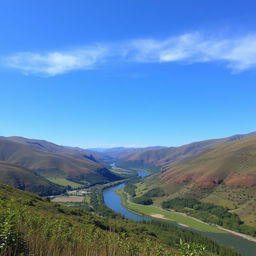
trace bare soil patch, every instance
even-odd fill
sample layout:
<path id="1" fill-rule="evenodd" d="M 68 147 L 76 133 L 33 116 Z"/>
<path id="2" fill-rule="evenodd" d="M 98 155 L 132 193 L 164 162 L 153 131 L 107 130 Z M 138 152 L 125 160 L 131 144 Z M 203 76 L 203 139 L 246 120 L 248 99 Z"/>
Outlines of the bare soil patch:
<path id="1" fill-rule="evenodd" d="M 59 196 L 61 197 L 56 197 L 51 201 L 58 203 L 62 203 L 77 202 L 82 202 L 84 201 L 84 197 L 80 196 Z"/>
<path id="2" fill-rule="evenodd" d="M 163 219 L 167 220 L 171 220 L 168 218 L 164 217 L 164 215 L 160 214 L 150 214 L 151 217 Z"/>

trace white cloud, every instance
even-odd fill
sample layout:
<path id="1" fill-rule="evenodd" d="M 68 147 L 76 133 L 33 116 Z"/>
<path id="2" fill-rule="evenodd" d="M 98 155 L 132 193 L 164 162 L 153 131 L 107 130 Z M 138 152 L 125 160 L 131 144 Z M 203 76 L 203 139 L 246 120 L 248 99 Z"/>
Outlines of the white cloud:
<path id="1" fill-rule="evenodd" d="M 110 62 L 115 61 L 116 63 L 125 62 L 156 63 L 179 62 L 191 64 L 195 63 L 214 62 L 221 62 L 228 68 L 234 71 L 243 71 L 249 69 L 256 68 L 256 33 L 238 37 L 219 37 L 207 36 L 198 32 L 194 32 L 167 38 L 163 40 L 145 39 L 141 39 L 124 42 L 118 42 L 106 45 L 104 44 L 92 47 L 88 47 L 71 51 L 60 51 L 43 53 L 29 52 L 20 52 L 4 58 L 4 65 L 13 68 L 20 70 L 26 74 L 37 74 L 49 76 L 53 76 L 65 73 L 74 70 L 84 70 L 97 68 L 102 62 L 106 65 Z"/>
<path id="2" fill-rule="evenodd" d="M 224 53 L 224 60 L 226 60 L 229 62 L 228 66 L 233 69 L 238 70 L 243 70 L 247 69 L 254 68 L 256 67 L 256 35 L 252 35 L 246 37 L 239 40 L 235 40 L 234 45 L 225 55 Z"/>
<path id="3" fill-rule="evenodd" d="M 136 40 L 131 43 L 133 54 L 133 60 L 140 62 L 186 62 L 192 64 L 192 63 L 209 62 L 222 62 L 226 64 L 226 67 L 236 71 L 242 71 L 247 69 L 256 68 L 256 34 L 247 35 L 242 37 L 234 38 L 208 38 L 197 32 L 198 33 L 189 33 L 163 40 L 155 40 L 149 39 L 145 40 Z"/>
<path id="4" fill-rule="evenodd" d="M 195 34 L 185 34 L 180 36 L 174 37 L 164 40 L 156 40 L 148 39 L 136 40 L 131 42 L 131 48 L 133 48 L 134 56 L 134 60 L 141 62 L 167 62 L 178 61 L 189 58 L 194 52 L 193 46 L 197 40 L 198 36 L 196 32 Z"/>
<path id="5" fill-rule="evenodd" d="M 192 64 L 192 63 L 209 62 L 221 62 L 225 63 L 227 67 L 235 71 L 242 71 L 247 69 L 256 68 L 256 34 L 248 35 L 244 37 L 236 38 L 228 38 L 214 39 L 205 37 L 199 33 L 191 33 L 175 37 L 172 37 L 166 40 L 141 40 L 133 41 L 131 45 L 133 49 L 134 55 L 133 57 L 135 61 L 144 62 L 186 62 Z"/>
<path id="6" fill-rule="evenodd" d="M 96 47 L 92 48 L 67 52 L 50 52 L 43 54 L 39 53 L 27 52 L 20 52 L 6 58 L 4 63 L 9 67 L 14 68 L 22 71 L 26 74 L 37 74 L 49 76 L 53 76 L 65 73 L 74 70 L 90 69 L 94 68 L 94 66 L 99 64 L 107 53 L 107 49 L 104 47 Z"/>

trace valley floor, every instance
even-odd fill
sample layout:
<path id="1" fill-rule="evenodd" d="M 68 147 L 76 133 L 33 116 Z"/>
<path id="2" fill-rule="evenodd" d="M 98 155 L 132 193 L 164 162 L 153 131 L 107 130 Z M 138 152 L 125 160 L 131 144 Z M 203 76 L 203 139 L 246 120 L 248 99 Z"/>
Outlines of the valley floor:
<path id="1" fill-rule="evenodd" d="M 256 243 L 256 238 L 224 228 L 220 226 L 216 225 L 212 225 L 204 222 L 195 218 L 179 212 L 169 211 L 164 210 L 159 207 L 150 205 L 144 205 L 136 204 L 132 202 L 129 200 L 129 195 L 122 189 L 120 189 L 115 192 L 120 195 L 122 199 L 122 204 L 130 210 L 137 212 L 137 213 L 153 217 L 154 218 L 167 220 L 177 222 L 179 225 L 207 232 L 228 233 L 241 237 L 245 239 Z"/>

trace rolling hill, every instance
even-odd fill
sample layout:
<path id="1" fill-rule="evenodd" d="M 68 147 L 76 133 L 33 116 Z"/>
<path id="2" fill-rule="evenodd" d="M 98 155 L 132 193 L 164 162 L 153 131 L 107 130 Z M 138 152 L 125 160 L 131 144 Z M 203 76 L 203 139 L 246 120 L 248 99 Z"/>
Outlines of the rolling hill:
<path id="1" fill-rule="evenodd" d="M 64 192 L 65 188 L 50 182 L 46 179 L 40 176 L 25 168 L 6 163 L 7 162 L 0 162 L 0 179 L 1 183 L 3 183 L 19 189 L 29 191 L 43 196 L 50 195 L 59 194 Z"/>
<path id="2" fill-rule="evenodd" d="M 210 149 L 194 157 L 179 163 L 175 165 L 171 165 L 164 167 L 161 173 L 152 177 L 147 180 L 147 189 L 154 187 L 161 187 L 165 192 L 165 196 L 157 199 L 158 203 L 173 198 L 193 198 L 201 200 L 201 202 L 210 203 L 226 207 L 233 213 L 237 213 L 244 222 L 248 225 L 256 227 L 256 136 L 252 136 L 244 139 L 231 142 L 227 142 Z"/>
<path id="3" fill-rule="evenodd" d="M 242 135 L 236 135 L 224 138 L 196 142 L 181 146 L 177 147 L 171 147 L 156 149 L 146 149 L 142 151 L 136 152 L 120 157 L 117 161 L 116 165 L 121 167 L 134 168 L 142 168 L 152 170 L 159 170 L 163 167 L 170 165 L 175 165 L 185 160 L 193 157 L 209 149 L 224 143 L 233 141 L 237 141 L 251 136 L 256 135 L 256 132 Z"/>
<path id="4" fill-rule="evenodd" d="M 29 145 L 32 149 L 44 151 L 50 153 L 58 154 L 82 160 L 87 159 L 91 160 L 95 162 L 101 162 L 102 164 L 101 160 L 104 159 L 105 155 L 101 154 L 100 152 L 96 152 L 76 147 L 70 147 L 57 145 L 53 143 L 43 140 L 31 139 L 15 136 L 14 136 L 6 138 L 7 137 L 0 137 L 0 139 L 8 139 L 8 141 L 10 141 L 24 144 Z"/>
<path id="5" fill-rule="evenodd" d="M 256 136 L 238 141 L 225 143 L 209 150 L 193 158 L 173 166 L 166 167 L 160 177 L 161 180 L 168 182 L 180 183 L 193 182 L 199 186 L 209 188 L 214 187 L 220 184 L 224 184 L 231 187 L 256 187 Z"/>
<path id="6" fill-rule="evenodd" d="M 29 139 L 18 137 L 0 137 L 0 160 L 9 163 L 24 167 L 37 173 L 47 178 L 58 178 L 70 180 L 82 184 L 88 184 L 103 183 L 118 179 L 120 178 L 108 170 L 105 165 L 104 165 L 99 162 L 91 155 L 64 147 L 45 141 Z"/>

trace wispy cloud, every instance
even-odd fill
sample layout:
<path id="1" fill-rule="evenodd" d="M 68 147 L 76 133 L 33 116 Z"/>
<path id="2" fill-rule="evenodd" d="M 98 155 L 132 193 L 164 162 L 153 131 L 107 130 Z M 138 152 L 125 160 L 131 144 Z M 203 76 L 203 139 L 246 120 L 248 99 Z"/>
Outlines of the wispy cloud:
<path id="1" fill-rule="evenodd" d="M 44 53 L 32 52 L 20 52 L 4 58 L 4 65 L 21 71 L 26 74 L 37 74 L 49 76 L 53 76 L 65 73 L 74 70 L 81 70 L 94 69 L 103 63 L 106 65 L 113 60 L 118 63 L 121 62 L 160 63 L 176 62 L 188 64 L 210 62 L 219 62 L 233 71 L 240 72 L 249 69 L 256 68 L 256 33 L 238 37 L 221 37 L 207 36 L 198 32 L 194 32 L 175 36 L 162 40 L 148 39 L 140 39 L 123 42 L 114 42 L 111 44 L 104 44 L 78 49 L 71 51 L 57 51 Z"/>
<path id="2" fill-rule="evenodd" d="M 256 34 L 247 35 L 243 37 L 233 38 L 208 38 L 199 33 L 189 33 L 163 40 L 158 40 L 146 39 L 133 41 L 132 46 L 134 53 L 133 57 L 135 61 L 144 62 L 185 62 L 190 64 L 204 62 L 223 62 L 226 67 L 236 71 L 241 71 L 256 67 Z"/>
<path id="3" fill-rule="evenodd" d="M 5 64 L 9 67 L 17 69 L 21 71 L 26 74 L 36 74 L 49 76 L 53 76 L 61 74 L 74 70 L 80 70 L 93 69 L 97 65 L 103 61 L 108 52 L 106 47 L 96 46 L 96 47 L 65 52 L 57 52 L 59 51 L 43 53 L 24 52 L 20 52 L 6 58 L 5 59 Z"/>

